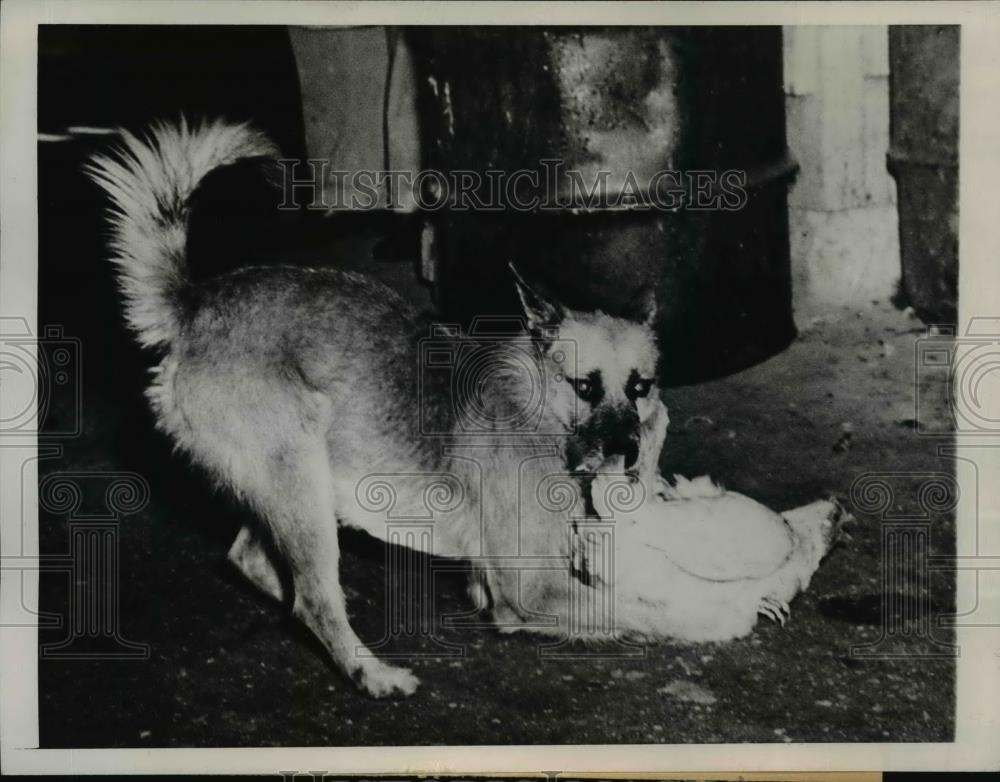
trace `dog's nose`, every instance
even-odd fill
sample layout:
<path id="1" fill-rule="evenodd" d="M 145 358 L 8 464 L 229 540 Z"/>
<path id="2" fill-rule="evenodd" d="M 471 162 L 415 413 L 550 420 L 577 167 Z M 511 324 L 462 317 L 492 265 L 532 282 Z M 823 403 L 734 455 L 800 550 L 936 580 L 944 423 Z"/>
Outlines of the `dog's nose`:
<path id="1" fill-rule="evenodd" d="M 605 440 L 602 445 L 603 456 L 607 458 L 618 455 L 625 456 L 625 469 L 628 469 L 635 464 L 638 458 L 638 433 L 619 433 Z"/>
<path id="2" fill-rule="evenodd" d="M 626 471 L 634 466 L 638 460 L 639 450 L 637 441 L 633 441 L 626 450 L 624 467 Z"/>

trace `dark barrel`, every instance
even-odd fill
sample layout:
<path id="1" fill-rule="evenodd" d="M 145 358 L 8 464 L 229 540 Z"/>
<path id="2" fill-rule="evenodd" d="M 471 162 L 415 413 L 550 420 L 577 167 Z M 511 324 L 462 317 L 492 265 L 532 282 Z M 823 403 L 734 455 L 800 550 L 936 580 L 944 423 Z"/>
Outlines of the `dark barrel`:
<path id="1" fill-rule="evenodd" d="M 478 314 L 517 312 L 506 263 L 513 260 L 524 275 L 570 306 L 639 318 L 646 289 L 656 289 L 664 383 L 684 383 L 729 373 L 773 355 L 793 340 L 786 191 L 795 166 L 786 152 L 780 28 L 612 28 L 423 28 L 406 30 L 417 60 L 426 166 L 446 172 L 535 171 L 540 187 L 519 190 L 520 204 L 533 208 L 489 212 L 447 207 L 436 214 L 439 231 L 437 301 L 444 314 L 465 321 Z M 724 172 L 733 172 L 744 196 L 721 198 Z M 664 189 L 688 200 L 674 209 Z M 683 179 L 655 175 L 663 171 L 683 172 Z M 701 209 L 689 208 L 699 187 Z M 531 202 L 539 191 L 547 207 Z M 654 195 L 661 208 L 646 208 Z M 639 198 L 615 198 L 626 192 Z"/>

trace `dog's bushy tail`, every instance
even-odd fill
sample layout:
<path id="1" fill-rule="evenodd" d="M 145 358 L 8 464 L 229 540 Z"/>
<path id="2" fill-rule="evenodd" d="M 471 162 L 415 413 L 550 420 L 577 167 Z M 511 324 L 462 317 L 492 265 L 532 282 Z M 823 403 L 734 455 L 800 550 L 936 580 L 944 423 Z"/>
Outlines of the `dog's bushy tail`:
<path id="1" fill-rule="evenodd" d="M 181 311 L 179 297 L 187 283 L 186 250 L 189 199 L 201 180 L 212 170 L 247 157 L 278 155 L 278 150 L 266 136 L 247 125 L 213 121 L 190 125 L 183 117 L 179 122 L 153 124 L 147 137 L 141 138 L 122 130 L 122 144 L 107 154 L 94 155 L 84 169 L 108 194 L 113 202 L 110 216 L 112 261 L 118 266 L 119 283 L 126 301 L 126 318 L 142 344 L 148 346 L 169 346 L 179 332 Z"/>

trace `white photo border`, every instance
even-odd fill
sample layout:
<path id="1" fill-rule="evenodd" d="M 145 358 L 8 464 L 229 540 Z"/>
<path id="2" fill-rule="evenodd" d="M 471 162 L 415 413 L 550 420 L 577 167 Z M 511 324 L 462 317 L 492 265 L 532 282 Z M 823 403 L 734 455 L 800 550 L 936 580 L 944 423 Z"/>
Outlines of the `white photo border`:
<path id="1" fill-rule="evenodd" d="M 975 316 L 1000 317 L 1000 225 L 993 188 L 1000 182 L 1000 8 L 994 3 L 941 2 L 799 3 L 620 3 L 276 2 L 262 1 L 37 2 L 7 0 L 0 9 L 0 119 L 0 314 L 37 322 L 37 24 L 46 23 L 382 25 L 484 24 L 779 25 L 961 24 L 960 267 L 960 324 Z M 1000 766 L 1000 575 L 957 572 L 957 605 L 977 604 L 985 627 L 960 627 L 955 742 L 942 744 L 591 745 L 587 746 L 264 748 L 83 750 L 38 748 L 37 627 L 10 627 L 3 621 L 21 610 L 21 598 L 37 608 L 39 574 L 26 571 L 20 577 L 0 580 L 0 764 L 7 773 L 277 773 L 289 769 L 323 769 L 330 774 L 420 774 L 529 773 L 555 768 L 567 773 L 746 770 L 930 770 L 991 769 Z M 5 440 L 0 451 L 0 541 L 3 557 L 38 557 L 37 494 L 20 495 L 20 486 L 37 486 L 36 439 Z M 958 511 L 958 552 L 974 551 L 975 521 L 978 510 L 980 551 L 1000 562 L 1000 483 L 987 477 L 1000 475 L 1000 441 L 993 448 L 957 449 L 976 461 L 984 477 L 978 499 L 964 496 Z M 0 394 L 1 421 L 19 395 L 16 376 Z"/>

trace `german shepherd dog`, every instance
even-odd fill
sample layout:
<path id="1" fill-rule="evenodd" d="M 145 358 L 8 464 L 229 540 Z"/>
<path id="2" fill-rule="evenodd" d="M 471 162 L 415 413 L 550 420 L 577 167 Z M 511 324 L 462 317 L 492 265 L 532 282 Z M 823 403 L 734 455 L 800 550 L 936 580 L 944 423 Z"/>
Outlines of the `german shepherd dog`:
<path id="1" fill-rule="evenodd" d="M 654 382 L 658 354 L 650 324 L 562 308 L 517 279 L 526 325 L 523 336 L 480 344 L 460 335 L 443 338 L 445 347 L 461 351 L 471 346 L 482 370 L 469 388 L 426 374 L 427 326 L 395 292 L 367 276 L 334 270 L 278 266 L 244 268 L 197 284 L 186 273 L 187 229 L 191 197 L 207 173 L 245 158 L 276 157 L 279 151 L 265 136 L 245 125 L 210 122 L 192 126 L 184 122 L 155 125 L 144 140 L 123 131 L 123 146 L 88 163 L 88 173 L 111 197 L 111 245 L 130 326 L 142 345 L 157 349 L 162 357 L 147 393 L 161 431 L 254 510 L 256 518 L 241 530 L 228 556 L 256 586 L 291 605 L 293 613 L 315 633 L 338 667 L 363 691 L 374 697 L 410 695 L 419 683 L 411 672 L 378 659 L 363 645 L 349 623 L 338 568 L 338 524 L 356 527 L 385 540 L 387 518 L 434 519 L 433 554 L 473 561 L 472 592 L 499 623 L 523 624 L 532 598 L 548 606 L 562 598 L 573 560 L 566 519 L 582 514 L 584 492 L 576 488 L 567 505 L 539 504 L 536 490 L 545 476 L 593 473 L 610 458 L 622 462 L 642 480 L 653 480 L 668 420 Z M 527 588 L 501 564 L 514 556 L 541 556 L 561 562 L 561 578 L 535 579 Z"/>

